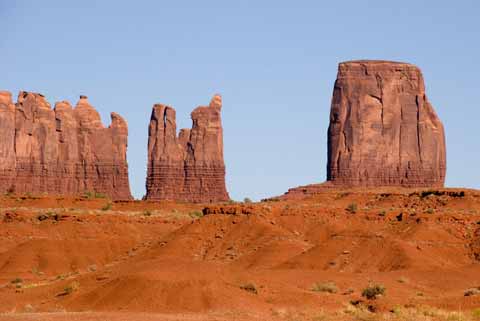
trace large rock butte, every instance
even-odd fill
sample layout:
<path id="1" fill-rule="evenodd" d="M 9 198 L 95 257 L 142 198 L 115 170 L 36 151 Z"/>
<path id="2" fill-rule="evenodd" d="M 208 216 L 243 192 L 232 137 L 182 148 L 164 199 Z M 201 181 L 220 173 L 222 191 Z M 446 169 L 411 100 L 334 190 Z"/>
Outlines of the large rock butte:
<path id="1" fill-rule="evenodd" d="M 408 63 L 368 60 L 360 60 L 340 63 L 333 92 L 328 133 L 328 149 L 327 182 L 290 189 L 284 197 L 295 198 L 338 187 L 352 188 L 357 187 L 443 187 L 446 169 L 446 150 L 443 126 L 426 96 L 423 76 L 419 68 Z"/>
<path id="2" fill-rule="evenodd" d="M 0 192 L 14 192 L 20 194 L 30 193 L 34 194 L 45 193 L 53 195 L 77 195 L 88 192 L 105 194 L 113 199 L 131 199 L 128 176 L 128 168 L 126 158 L 127 139 L 128 131 L 126 121 L 115 113 L 111 113 L 112 122 L 108 129 L 104 127 L 97 111 L 89 104 L 86 96 L 82 96 L 74 109 L 67 101 L 57 102 L 53 110 L 42 94 L 20 91 L 16 105 L 12 101 L 10 92 L 0 91 Z"/>
<path id="3" fill-rule="evenodd" d="M 443 187 L 446 168 L 446 152 L 443 126 L 426 96 L 423 77 L 419 68 L 411 64 L 382 61 L 353 61 L 340 63 L 334 88 L 328 133 L 328 154 L 327 179 L 335 185 L 348 186 L 362 186 Z"/>
<path id="4" fill-rule="evenodd" d="M 223 131 L 221 123 L 221 116 L 222 100 L 220 95 L 215 95 L 208 106 L 202 106 L 195 109 L 191 114 L 193 124 L 191 129 L 181 129 L 177 137 L 176 122 L 176 113 L 174 109 L 161 103 L 153 106 L 149 128 L 147 177 L 146 184 L 146 199 L 153 200 L 174 200 L 192 202 L 214 202 L 230 200 L 226 189 L 225 180 L 225 168 L 223 154 Z"/>

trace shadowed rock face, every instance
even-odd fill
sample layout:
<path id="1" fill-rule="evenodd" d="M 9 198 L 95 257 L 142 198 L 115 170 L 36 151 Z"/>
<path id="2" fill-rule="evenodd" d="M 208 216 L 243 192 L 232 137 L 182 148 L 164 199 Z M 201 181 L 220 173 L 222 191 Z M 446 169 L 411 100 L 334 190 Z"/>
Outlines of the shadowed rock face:
<path id="1" fill-rule="evenodd" d="M 441 187 L 444 183 L 446 167 L 446 156 L 444 132 L 443 126 L 426 96 L 424 82 L 421 70 L 412 64 L 381 61 L 352 61 L 340 63 L 333 94 L 328 135 L 328 153 L 327 180 L 336 185 L 351 187 L 368 186 Z"/>
<path id="2" fill-rule="evenodd" d="M 225 185 L 225 168 L 223 156 L 223 130 L 221 124 L 221 115 L 222 101 L 220 95 L 215 95 L 208 106 L 202 106 L 197 108 L 190 114 L 193 122 L 192 129 L 181 129 L 177 138 L 176 125 L 176 114 L 174 109 L 168 106 L 160 104 L 154 105 L 152 112 L 149 129 L 148 152 L 148 169 L 146 185 L 147 192 L 146 198 L 155 200 L 176 200 L 192 202 L 213 202 L 230 200 Z"/>
<path id="3" fill-rule="evenodd" d="M 19 92 L 17 104 L 13 104 L 10 92 L 0 92 L 0 132 L 1 136 L 0 147 L 0 192 L 12 191 L 19 194 L 30 193 L 46 193 L 54 195 L 74 195 L 89 192 L 103 193 L 114 199 L 131 199 L 128 178 L 128 168 L 126 160 L 126 152 L 128 131 L 126 122 L 117 114 L 111 113 L 112 123 L 107 129 L 102 125 L 99 114 L 83 95 L 74 109 L 67 101 L 57 102 L 53 111 L 50 105 L 40 93 Z"/>

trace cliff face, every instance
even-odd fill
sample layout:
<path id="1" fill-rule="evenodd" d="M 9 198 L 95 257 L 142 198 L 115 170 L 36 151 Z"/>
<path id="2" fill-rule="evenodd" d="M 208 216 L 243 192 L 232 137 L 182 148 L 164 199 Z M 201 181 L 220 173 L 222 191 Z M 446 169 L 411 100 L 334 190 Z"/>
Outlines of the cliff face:
<path id="1" fill-rule="evenodd" d="M 444 183 L 446 167 L 446 156 L 444 132 L 443 126 L 426 96 L 424 82 L 421 70 L 412 64 L 378 61 L 353 61 L 340 64 L 333 94 L 328 135 L 328 155 L 327 180 L 336 185 L 353 187 L 364 186 L 442 187 Z"/>
<path id="2" fill-rule="evenodd" d="M 66 101 L 56 103 L 54 110 L 41 94 L 20 92 L 17 103 L 13 104 L 10 92 L 0 92 L 0 130 L 2 137 L 0 144 L 0 192 L 13 191 L 20 194 L 27 193 L 45 193 L 55 195 L 74 195 L 89 192 L 103 193 L 114 199 L 131 199 L 126 158 L 127 137 L 128 133 L 126 122 L 117 114 L 111 113 L 112 123 L 107 129 L 102 125 L 99 114 L 88 102 L 87 97 L 82 96 L 75 109 Z"/>
<path id="3" fill-rule="evenodd" d="M 147 190 L 146 199 L 162 200 L 166 199 L 193 202 L 210 202 L 225 201 L 229 199 L 225 184 L 225 168 L 223 156 L 223 131 L 221 123 L 221 115 L 222 101 L 220 95 L 215 95 L 209 105 L 196 108 L 191 114 L 193 124 L 191 129 L 181 129 L 177 138 L 176 123 L 176 114 L 173 108 L 159 104 L 153 106 L 149 129 L 148 152 L 148 167 L 146 186 Z"/>

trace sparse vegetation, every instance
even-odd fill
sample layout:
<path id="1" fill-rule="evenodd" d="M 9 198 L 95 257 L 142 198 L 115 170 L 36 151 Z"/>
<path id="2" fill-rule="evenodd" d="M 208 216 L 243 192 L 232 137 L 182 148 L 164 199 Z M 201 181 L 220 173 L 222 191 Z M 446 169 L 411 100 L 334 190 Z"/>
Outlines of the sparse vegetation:
<path id="1" fill-rule="evenodd" d="M 59 220 L 59 216 L 56 212 L 52 211 L 48 211 L 46 212 L 37 216 L 37 220 L 42 221 L 49 219 L 54 219 L 52 220 L 58 221 Z"/>
<path id="2" fill-rule="evenodd" d="M 474 319 L 475 320 L 480 320 L 480 308 L 475 308 L 477 309 L 472 310 L 472 316 Z"/>
<path id="3" fill-rule="evenodd" d="M 258 292 L 256 286 L 252 283 L 248 283 L 246 284 L 245 284 L 241 286 L 240 285 L 240 289 L 244 290 L 248 292 L 250 292 L 254 294 L 258 294 Z"/>
<path id="4" fill-rule="evenodd" d="M 319 283 L 314 284 L 312 287 L 312 291 L 317 292 L 337 293 L 338 289 L 335 283 L 330 281 L 327 282 Z"/>
<path id="5" fill-rule="evenodd" d="M 64 295 L 68 295 L 78 290 L 80 285 L 78 281 L 74 281 L 66 287 L 64 289 Z"/>
<path id="6" fill-rule="evenodd" d="M 101 208 L 102 212 L 103 211 L 111 210 L 112 206 L 112 203 L 108 202 L 110 203 L 108 203 Z"/>
<path id="7" fill-rule="evenodd" d="M 434 214 L 434 209 L 432 208 L 427 208 L 426 211 L 427 214 Z"/>
<path id="8" fill-rule="evenodd" d="M 57 275 L 56 279 L 59 280 L 63 280 L 68 276 L 64 274 L 59 274 L 61 275 Z"/>
<path id="9" fill-rule="evenodd" d="M 246 197 L 246 199 L 245 197 L 243 202 L 249 204 L 247 203 L 252 203 L 252 200 L 250 198 Z"/>
<path id="10" fill-rule="evenodd" d="M 87 199 L 93 199 L 94 195 L 94 193 L 89 191 L 85 192 L 84 191 L 83 197 Z"/>
<path id="11" fill-rule="evenodd" d="M 370 300 L 376 299 L 378 296 L 383 295 L 384 295 L 386 290 L 384 286 L 380 284 L 372 284 L 365 288 L 362 292 L 362 296 Z"/>
<path id="12" fill-rule="evenodd" d="M 83 198 L 90 199 L 104 199 L 108 197 L 103 193 L 97 192 L 87 191 L 83 193 Z"/>
<path id="13" fill-rule="evenodd" d="M 351 213 L 354 214 L 356 213 L 358 209 L 358 205 L 355 203 L 351 203 L 347 206 L 346 210 Z"/>
<path id="14" fill-rule="evenodd" d="M 16 278 L 10 282 L 13 284 L 19 284 L 23 283 L 23 280 L 20 278 Z"/>
<path id="15" fill-rule="evenodd" d="M 193 218 L 199 218 L 204 216 L 202 215 L 204 215 L 202 211 L 200 211 L 196 210 L 198 211 L 193 211 L 189 213 L 189 216 Z"/>
<path id="16" fill-rule="evenodd" d="M 386 210 L 383 210 L 379 212 L 378 215 L 384 217 L 382 216 L 386 216 Z"/>
<path id="17" fill-rule="evenodd" d="M 397 280 L 398 282 L 403 284 L 405 283 L 409 283 L 409 282 L 408 278 L 407 278 L 403 276 L 401 277 Z"/>
<path id="18" fill-rule="evenodd" d="M 143 213 L 144 216 L 148 217 L 152 215 L 152 212 L 149 210 L 144 210 Z"/>

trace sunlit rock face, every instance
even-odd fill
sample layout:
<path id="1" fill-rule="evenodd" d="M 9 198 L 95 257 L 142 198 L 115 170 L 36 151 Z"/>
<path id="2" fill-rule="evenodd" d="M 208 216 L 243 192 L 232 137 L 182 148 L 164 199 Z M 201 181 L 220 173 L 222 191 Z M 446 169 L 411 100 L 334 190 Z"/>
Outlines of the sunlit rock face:
<path id="1" fill-rule="evenodd" d="M 229 200 L 225 182 L 225 167 L 223 155 L 223 131 L 221 121 L 221 113 L 222 103 L 221 96 L 215 95 L 208 106 L 201 106 L 195 109 L 191 114 L 193 124 L 191 129 L 181 129 L 177 137 L 176 122 L 176 113 L 174 109 L 161 103 L 153 106 L 149 128 L 148 151 L 148 165 L 146 187 L 147 191 L 146 198 L 153 200 L 174 200 L 192 202 L 215 202 Z"/>
<path id="2" fill-rule="evenodd" d="M 89 104 L 86 96 L 82 96 L 74 109 L 67 101 L 57 102 L 53 110 L 42 94 L 20 91 L 16 104 L 13 104 L 10 93 L 3 91 L 0 95 L 0 192 L 6 192 L 57 195 L 78 195 L 86 192 L 101 193 L 114 199 L 131 199 L 128 176 L 128 166 L 126 160 L 127 137 L 128 133 L 127 124 L 118 114 L 111 113 L 112 123 L 108 128 L 104 127 L 96 110 Z"/>
<path id="3" fill-rule="evenodd" d="M 385 61 L 351 61 L 340 63 L 334 88 L 328 133 L 328 153 L 327 180 L 335 185 L 348 187 L 367 186 L 440 187 L 444 185 L 446 166 L 446 155 L 444 129 L 432 106 L 426 97 L 423 77 L 419 68 L 411 64 Z"/>

